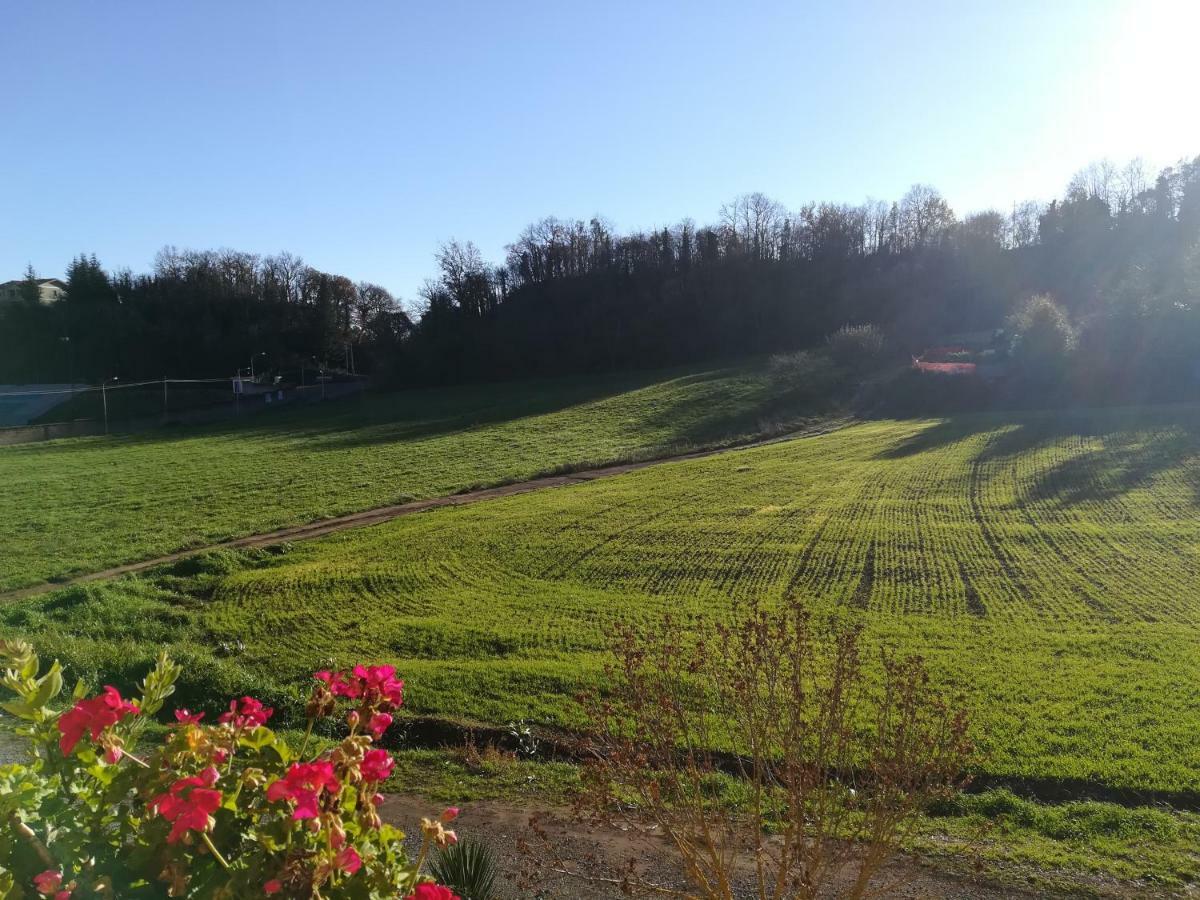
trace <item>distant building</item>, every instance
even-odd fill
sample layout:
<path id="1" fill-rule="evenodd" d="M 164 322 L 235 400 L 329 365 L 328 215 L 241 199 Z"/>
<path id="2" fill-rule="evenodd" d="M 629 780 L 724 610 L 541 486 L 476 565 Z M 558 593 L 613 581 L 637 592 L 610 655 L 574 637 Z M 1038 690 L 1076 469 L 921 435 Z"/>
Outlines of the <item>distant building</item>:
<path id="1" fill-rule="evenodd" d="M 48 305 L 57 302 L 65 295 L 67 286 L 62 280 L 55 278 L 37 279 L 40 303 Z M 10 302 L 18 301 L 22 298 L 25 280 L 17 280 L 0 283 L 0 304 Z"/>

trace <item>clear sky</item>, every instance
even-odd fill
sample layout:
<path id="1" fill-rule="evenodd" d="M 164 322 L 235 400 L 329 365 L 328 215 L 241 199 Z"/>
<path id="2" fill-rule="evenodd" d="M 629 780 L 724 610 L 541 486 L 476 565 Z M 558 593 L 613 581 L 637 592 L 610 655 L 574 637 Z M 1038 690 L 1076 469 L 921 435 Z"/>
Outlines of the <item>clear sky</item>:
<path id="1" fill-rule="evenodd" d="M 1142 157 L 1155 167 L 1200 153 L 1199 78 L 1195 64 L 1200 5 L 1192 0 L 1044 0 L 984 2 L 657 2 L 281 2 L 52 2 L 7 3 L 0 12 L 0 278 L 19 277 L 28 261 L 43 275 L 60 275 L 73 254 L 94 251 L 106 266 L 146 270 L 162 245 L 296 252 L 318 268 L 380 283 L 407 299 L 433 268 L 432 253 L 447 238 L 473 239 L 492 260 L 526 223 L 546 215 L 586 218 L 600 212 L 622 229 L 714 219 L 722 201 L 758 189 L 794 208 L 809 200 L 894 199 L 916 181 L 937 185 L 959 213 L 1059 195 L 1072 173 L 1094 159 Z"/>

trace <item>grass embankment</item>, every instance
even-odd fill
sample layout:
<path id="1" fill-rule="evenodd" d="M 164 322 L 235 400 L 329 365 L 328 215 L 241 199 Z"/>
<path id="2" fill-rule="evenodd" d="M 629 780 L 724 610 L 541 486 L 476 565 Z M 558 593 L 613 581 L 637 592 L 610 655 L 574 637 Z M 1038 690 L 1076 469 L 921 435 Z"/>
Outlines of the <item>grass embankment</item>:
<path id="1" fill-rule="evenodd" d="M 373 394 L 320 407 L 272 412 L 241 422 L 0 448 L 0 549 L 0 590 L 7 590 L 231 538 L 394 503 L 527 478 L 550 470 L 667 454 L 676 450 L 737 440 L 812 412 L 780 395 L 759 368 L 751 366 L 710 371 L 666 372 Z"/>

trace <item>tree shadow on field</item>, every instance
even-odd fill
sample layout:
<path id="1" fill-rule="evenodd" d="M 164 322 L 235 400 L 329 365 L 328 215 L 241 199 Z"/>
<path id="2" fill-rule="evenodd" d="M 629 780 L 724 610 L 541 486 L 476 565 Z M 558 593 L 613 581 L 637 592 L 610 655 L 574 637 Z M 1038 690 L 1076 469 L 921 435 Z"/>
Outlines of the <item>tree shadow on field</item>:
<path id="1" fill-rule="evenodd" d="M 8 459 L 78 452 L 93 452 L 108 447 L 149 447 L 205 438 L 258 440 L 274 438 L 303 441 L 308 449 L 344 449 L 424 439 L 532 416 L 549 414 L 670 381 L 679 380 L 679 372 L 661 370 L 474 385 L 416 388 L 385 392 L 368 392 L 319 405 L 263 410 L 245 418 L 205 424 L 175 425 L 139 432 L 117 433 L 109 437 L 70 439 L 53 444 L 31 443 L 2 448 Z M 706 377 L 707 373 L 682 378 Z"/>
<path id="2" fill-rule="evenodd" d="M 876 459 L 898 460 L 947 447 L 984 434 L 988 436 L 968 464 L 975 470 L 1059 445 L 1062 449 L 1053 455 L 1054 462 L 1033 474 L 1029 482 L 1019 487 L 1018 503 L 1049 503 L 1061 507 L 1116 499 L 1171 469 L 1179 467 L 1200 455 L 1200 420 L 1197 407 L 1182 408 L 1177 406 L 1134 409 L 1098 409 L 976 414 L 949 418 L 900 440 L 878 452 Z M 1200 473 L 1190 473 L 1196 502 L 1200 502 Z"/>
<path id="3" fill-rule="evenodd" d="M 376 445 L 435 436 L 565 411 L 578 406 L 597 403 L 648 388 L 663 387 L 676 392 L 690 386 L 730 377 L 730 370 L 680 373 L 676 370 L 649 372 L 634 372 L 494 384 L 472 387 L 430 389 L 437 392 L 425 399 L 424 407 L 432 417 L 416 421 L 393 418 L 371 424 L 321 432 L 307 431 L 302 435 L 315 441 L 317 447 L 335 449 Z M 461 401 L 473 397 L 461 410 L 450 414 L 442 399 Z M 635 404 L 619 416 L 628 425 L 639 418 Z M 640 418 L 647 424 L 655 424 L 657 416 Z M 598 410 L 597 418 L 605 414 Z"/>
<path id="4" fill-rule="evenodd" d="M 668 442 L 680 446 L 702 446 L 717 441 L 751 435 L 776 433 L 833 410 L 837 404 L 826 398 L 815 398 L 799 390 L 780 390 L 760 371 L 745 369 L 738 370 L 722 368 L 679 379 L 673 383 L 680 388 L 670 402 L 657 405 L 653 413 L 642 420 L 649 428 L 669 432 Z M 730 381 L 740 374 L 746 375 L 746 383 L 740 388 Z"/>
<path id="5" fill-rule="evenodd" d="M 1200 454 L 1200 432 L 1194 420 L 1178 422 L 1165 431 L 1117 432 L 1104 435 L 1102 446 L 1090 448 L 1062 460 L 1039 474 L 1023 495 L 1025 501 L 1049 503 L 1064 508 L 1087 502 L 1104 502 L 1114 500 L 1153 481 L 1159 475 L 1186 465 Z M 1193 493 L 1192 503 L 1200 502 L 1200 476 L 1192 466 L 1187 472 Z"/>

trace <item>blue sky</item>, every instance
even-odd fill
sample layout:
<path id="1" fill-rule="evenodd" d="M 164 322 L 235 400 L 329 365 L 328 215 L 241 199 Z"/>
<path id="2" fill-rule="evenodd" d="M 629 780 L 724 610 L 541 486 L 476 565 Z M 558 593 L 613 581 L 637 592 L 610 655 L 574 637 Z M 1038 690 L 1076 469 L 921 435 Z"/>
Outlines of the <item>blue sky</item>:
<path id="1" fill-rule="evenodd" d="M 1155 166 L 1200 153 L 1193 43 L 1200 26 L 1196 3 L 1101 0 L 1018 2 L 705 2 L 564 3 L 242 2 L 54 2 L 7 4 L 0 16 L 6 41 L 0 64 L 0 279 L 19 276 L 28 261 L 43 275 L 61 274 L 72 254 L 94 251 L 107 266 L 146 270 L 163 244 L 202 248 L 224 246 L 265 253 L 289 249 L 321 269 L 380 283 L 407 299 L 433 270 L 432 253 L 447 238 L 473 239 L 493 260 L 524 225 L 545 215 L 586 218 L 600 212 L 622 229 L 714 219 L 722 201 L 758 189 L 795 208 L 810 199 L 842 201 L 898 197 L 915 181 L 935 184 L 959 212 L 1059 194 L 1073 171 L 1096 159 L 1142 157 Z"/>

